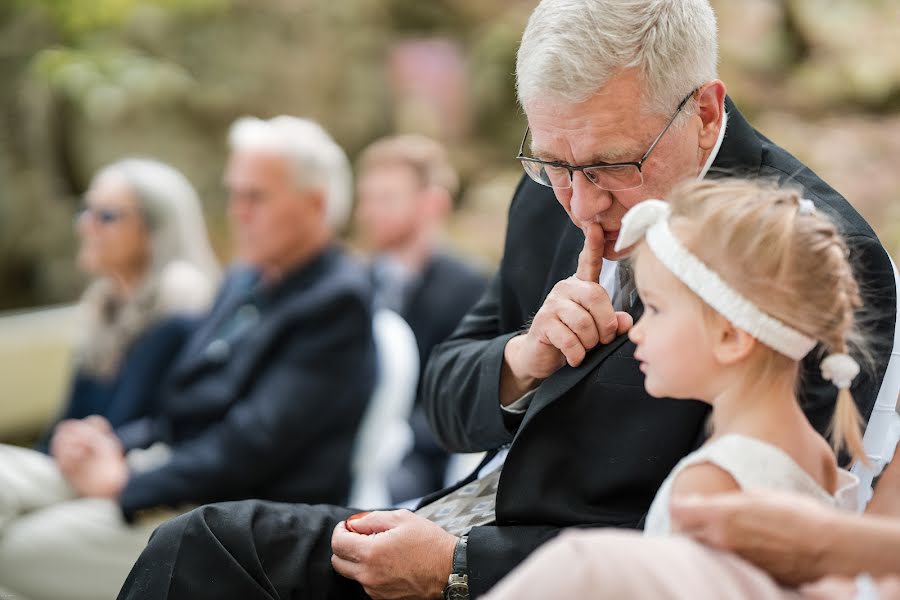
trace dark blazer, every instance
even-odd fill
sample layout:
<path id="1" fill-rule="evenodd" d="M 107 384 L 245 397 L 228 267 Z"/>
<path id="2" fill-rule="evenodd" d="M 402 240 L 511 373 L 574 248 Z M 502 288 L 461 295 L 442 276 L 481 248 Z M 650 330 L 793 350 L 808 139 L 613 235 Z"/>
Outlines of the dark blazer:
<path id="1" fill-rule="evenodd" d="M 552 191 L 523 177 L 511 204 L 504 256 L 492 285 L 449 340 L 435 349 L 425 375 L 423 400 L 435 433 L 449 450 L 466 452 L 486 450 L 511 444 L 499 483 L 496 508 L 497 525 L 473 528 L 468 541 L 469 586 L 473 596 L 483 593 L 538 546 L 566 526 L 638 526 L 663 479 L 680 459 L 701 442 L 708 407 L 696 401 L 651 398 L 643 389 L 643 378 L 633 357 L 634 345 L 624 336 L 591 351 L 578 369 L 565 366 L 542 383 L 523 417 L 500 411 L 498 385 L 506 341 L 524 329 L 556 282 L 574 273 L 584 237 L 555 200 Z M 876 315 L 876 372 L 857 379 L 853 392 L 866 418 L 871 411 L 888 360 L 894 328 L 896 292 L 889 258 L 871 229 L 848 202 L 793 157 L 754 130 L 727 99 L 728 122 L 725 137 L 714 164 L 714 172 L 792 180 L 805 188 L 807 197 L 836 220 L 847 236 L 868 306 Z M 803 404 L 812 423 L 823 432 L 832 412 L 837 390 L 821 381 L 815 357 L 804 366 Z"/>
<path id="2" fill-rule="evenodd" d="M 65 419 L 79 419 L 92 415 L 101 415 L 109 421 L 113 428 L 117 428 L 133 420 L 142 418 L 155 413 L 160 382 L 164 377 L 195 323 L 195 319 L 183 316 L 172 316 L 155 323 L 134 340 L 126 352 L 117 373 L 110 379 L 98 378 L 82 371 L 75 371 L 67 400 L 64 403 L 62 412 L 38 444 L 37 448 L 46 453 L 55 425 Z"/>
<path id="3" fill-rule="evenodd" d="M 125 516 L 147 507 L 253 498 L 295 502 L 342 502 L 349 492 L 351 454 L 356 432 L 375 383 L 375 352 L 371 326 L 371 290 L 366 271 L 333 246 L 268 288 L 253 284 L 246 272 L 234 271 L 226 281 L 210 315 L 189 340 L 168 377 L 161 400 L 162 416 L 135 422 L 116 431 L 127 448 L 145 447 L 159 440 L 171 445 L 172 455 L 166 464 L 147 472 L 133 472 L 119 499 Z"/>
<path id="4" fill-rule="evenodd" d="M 460 259 L 445 253 L 435 253 L 429 261 L 422 273 L 420 281 L 411 293 L 402 315 L 416 336 L 420 359 L 420 367 L 423 371 L 432 349 L 451 334 L 464 316 L 484 292 L 487 282 L 486 276 Z"/>

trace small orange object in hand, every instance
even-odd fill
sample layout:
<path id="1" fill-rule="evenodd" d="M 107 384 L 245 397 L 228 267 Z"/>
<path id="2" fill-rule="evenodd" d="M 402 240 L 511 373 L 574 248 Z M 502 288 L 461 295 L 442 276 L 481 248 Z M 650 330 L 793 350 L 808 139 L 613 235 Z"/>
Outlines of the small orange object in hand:
<path id="1" fill-rule="evenodd" d="M 364 512 L 357 513 L 348 517 L 344 522 L 345 528 L 350 531 L 356 533 L 361 533 L 355 530 L 351 524 L 351 521 L 361 518 L 369 514 L 369 510 Z"/>

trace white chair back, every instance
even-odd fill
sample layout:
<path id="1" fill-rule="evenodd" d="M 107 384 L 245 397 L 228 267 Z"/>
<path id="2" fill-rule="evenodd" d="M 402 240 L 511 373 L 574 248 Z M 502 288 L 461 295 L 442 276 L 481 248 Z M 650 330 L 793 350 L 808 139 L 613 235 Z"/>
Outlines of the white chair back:
<path id="1" fill-rule="evenodd" d="M 355 446 L 352 468 L 353 482 L 348 506 L 359 508 L 385 508 L 391 506 L 392 501 L 387 482 L 389 473 L 398 467 L 413 444 L 413 433 L 408 423 L 415 399 L 418 381 L 419 361 L 416 339 L 408 324 L 395 312 L 383 309 L 375 312 L 373 326 L 378 365 L 376 385 L 362 422 Z"/>
<path id="2" fill-rule="evenodd" d="M 873 494 L 872 487 L 873 481 L 891 460 L 900 437 L 900 415 L 897 411 L 898 396 L 900 396 L 900 276 L 892 260 L 898 297 L 897 318 L 893 346 L 886 372 L 863 438 L 865 450 L 871 464 L 867 465 L 857 462 L 851 470 L 860 478 L 858 509 L 863 510 Z"/>

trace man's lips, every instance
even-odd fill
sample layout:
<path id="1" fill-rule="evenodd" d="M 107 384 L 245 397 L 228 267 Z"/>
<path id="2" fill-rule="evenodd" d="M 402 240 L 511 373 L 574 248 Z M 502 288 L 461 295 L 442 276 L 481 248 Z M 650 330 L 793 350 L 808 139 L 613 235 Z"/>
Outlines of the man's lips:
<path id="1" fill-rule="evenodd" d="M 617 240 L 619 234 L 619 230 L 604 230 L 604 238 L 605 242 L 612 242 Z"/>

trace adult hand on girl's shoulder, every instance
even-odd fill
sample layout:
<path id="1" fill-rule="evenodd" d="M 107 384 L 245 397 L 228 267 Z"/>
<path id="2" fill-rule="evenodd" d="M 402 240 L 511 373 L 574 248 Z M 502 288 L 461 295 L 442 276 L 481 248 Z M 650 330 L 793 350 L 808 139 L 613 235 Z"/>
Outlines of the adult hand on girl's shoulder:
<path id="1" fill-rule="evenodd" d="M 674 497 L 669 511 L 675 528 L 703 543 L 733 552 L 766 571 L 781 583 L 796 585 L 815 580 L 823 576 L 821 560 L 829 543 L 826 535 L 834 510 L 811 498 L 779 492 L 741 492 L 701 496 Z"/>

